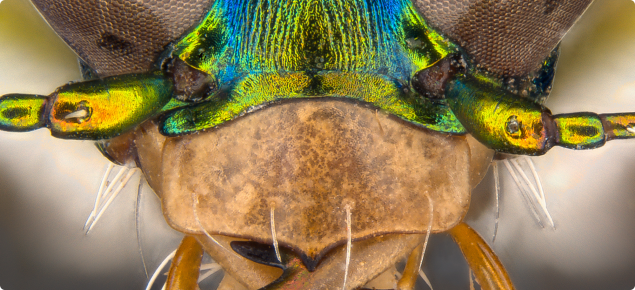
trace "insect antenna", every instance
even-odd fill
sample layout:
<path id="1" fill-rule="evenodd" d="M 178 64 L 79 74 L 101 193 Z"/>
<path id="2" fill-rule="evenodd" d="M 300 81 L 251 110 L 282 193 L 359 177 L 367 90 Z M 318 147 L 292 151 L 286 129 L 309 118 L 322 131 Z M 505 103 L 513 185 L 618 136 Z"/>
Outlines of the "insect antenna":
<path id="1" fill-rule="evenodd" d="M 347 235 L 346 256 L 346 260 L 344 276 L 344 281 L 343 283 L 342 290 L 345 290 L 346 288 L 347 279 L 349 270 L 351 253 L 352 244 L 352 240 L 351 225 L 352 224 L 351 217 L 351 208 L 350 204 L 345 206 L 346 214 L 346 225 Z"/>

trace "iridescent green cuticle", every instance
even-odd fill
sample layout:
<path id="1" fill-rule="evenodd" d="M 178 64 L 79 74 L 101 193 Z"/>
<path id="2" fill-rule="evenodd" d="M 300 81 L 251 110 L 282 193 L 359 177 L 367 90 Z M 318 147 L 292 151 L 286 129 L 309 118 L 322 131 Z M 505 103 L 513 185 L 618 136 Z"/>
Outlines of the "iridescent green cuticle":
<path id="1" fill-rule="evenodd" d="M 275 101 L 286 99 L 332 97 L 351 99 L 371 103 L 387 112 L 432 130 L 458 134 L 462 134 L 466 131 L 446 105 L 439 103 L 434 103 L 404 92 L 394 81 L 380 75 L 336 72 L 324 72 L 311 77 L 304 73 L 292 73 L 284 74 L 274 73 L 251 75 L 236 84 L 224 98 L 215 97 L 204 103 L 176 110 L 166 115 L 161 127 L 162 133 L 169 135 L 177 135 L 189 133 L 219 125 L 238 116 L 250 108 Z"/>
<path id="2" fill-rule="evenodd" d="M 170 135 L 182 134 L 216 126 L 232 119 L 253 107 L 277 100 L 294 98 L 339 97 L 369 102 L 388 112 L 432 130 L 460 134 L 466 133 L 464 129 L 445 104 L 430 102 L 403 92 L 402 84 L 407 84 L 414 73 L 432 65 L 457 48 L 428 26 L 408 0 L 365 1 L 355 0 L 336 0 L 296 1 L 279 0 L 265 1 L 235 0 L 216 0 L 209 13 L 199 25 L 176 44 L 174 54 L 191 66 L 214 76 L 220 83 L 232 87 L 220 97 L 212 97 L 207 102 L 173 111 L 164 117 L 163 133 Z M 282 92 L 279 88 L 290 85 L 302 86 Z M 299 82 L 293 75 L 302 75 L 305 79 Z M 320 83 L 319 88 L 311 87 L 311 83 Z"/>
<path id="3" fill-rule="evenodd" d="M 556 145 L 572 149 L 593 149 L 604 145 L 607 140 L 604 127 L 610 127 L 608 139 L 627 134 L 635 135 L 635 130 L 628 126 L 635 123 L 635 114 L 623 114 L 601 115 L 586 112 L 556 115 L 552 116 L 549 110 L 528 98 L 524 98 L 511 94 L 500 88 L 475 78 L 460 77 L 449 84 L 446 96 L 454 114 L 474 137 L 490 148 L 506 153 L 532 155 L 538 155 L 546 153 L 552 146 Z"/>
<path id="4" fill-rule="evenodd" d="M 44 120 L 44 113 L 47 100 L 46 96 L 29 95 L 15 94 L 8 94 L 10 95 L 5 95 L 0 98 L 0 130 L 19 132 L 29 131 L 43 127 L 45 125 Z"/>
<path id="5" fill-rule="evenodd" d="M 238 0 L 216 0 L 208 15 L 196 28 L 177 43 L 174 54 L 190 65 L 200 70 L 220 77 L 221 82 L 233 79 L 236 75 L 248 73 L 319 70 L 337 71 L 378 72 L 393 77 L 408 79 L 415 72 L 431 65 L 455 49 L 454 45 L 429 28 L 413 7 L 411 2 L 406 0 L 371 1 L 345 0 L 288 1 L 284 0 L 260 1 Z"/>
<path id="6" fill-rule="evenodd" d="M 594 113 L 575 113 L 571 114 L 565 114 L 553 116 L 558 132 L 558 145 L 564 147 L 575 149 L 590 149 L 599 147 L 605 144 L 606 141 L 602 122 L 599 116 Z"/>
<path id="7" fill-rule="evenodd" d="M 223 98 L 217 97 L 213 97 L 209 101 L 199 104 L 179 109 L 167 114 L 161 126 L 162 133 L 166 135 L 176 135 L 193 132 L 216 126 L 221 124 L 236 117 L 249 108 L 257 105 L 270 102 L 283 97 L 289 98 L 300 97 L 303 89 L 309 84 L 309 78 L 303 73 L 292 73 L 284 76 L 277 74 L 267 74 L 251 75 L 240 82 L 238 82 L 229 95 Z"/>
<path id="8" fill-rule="evenodd" d="M 177 98 L 171 98 L 168 102 L 168 103 L 163 106 L 160 111 L 161 112 L 166 112 L 177 108 L 184 107 L 192 105 L 192 103 L 190 103 L 176 99 Z"/>
<path id="9" fill-rule="evenodd" d="M 387 112 L 395 115 L 405 120 L 418 124 L 426 128 L 436 131 L 457 134 L 464 134 L 465 130 L 446 104 L 438 102 L 434 102 L 424 99 L 419 96 L 406 92 L 393 81 L 391 81 L 384 77 L 372 74 L 338 73 L 326 73 L 319 76 L 325 92 L 329 96 L 348 98 L 371 103 L 376 106 Z"/>
<path id="10" fill-rule="evenodd" d="M 547 113 L 546 109 L 527 99 L 522 98 L 486 84 L 474 79 L 460 77 L 448 85 L 446 97 L 453 112 L 470 134 L 490 148 L 506 153 L 535 155 L 544 154 L 551 146 L 548 141 L 548 132 L 543 123 L 543 112 Z"/>
<path id="11" fill-rule="evenodd" d="M 48 124 L 53 136 L 64 138 L 95 139 L 105 139 L 114 137 L 128 130 L 160 112 L 162 108 L 170 99 L 173 90 L 172 83 L 163 74 L 155 73 L 148 74 L 127 75 L 67 85 L 60 88 L 51 96 L 52 105 L 50 112 Z"/>

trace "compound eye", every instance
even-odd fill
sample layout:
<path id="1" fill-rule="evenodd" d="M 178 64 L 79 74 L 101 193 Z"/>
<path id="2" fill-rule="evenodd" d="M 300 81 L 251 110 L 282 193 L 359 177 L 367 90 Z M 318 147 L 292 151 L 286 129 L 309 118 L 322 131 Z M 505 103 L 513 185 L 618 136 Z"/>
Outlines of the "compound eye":
<path id="1" fill-rule="evenodd" d="M 505 129 L 507 134 L 511 137 L 514 138 L 521 138 L 522 136 L 522 123 L 518 121 L 517 117 L 516 115 L 512 115 L 507 120 Z"/>
<path id="2" fill-rule="evenodd" d="M 475 64 L 487 69 L 489 73 L 499 76 L 526 76 L 540 66 L 545 59 L 591 2 L 590 0 L 544 1 L 492 1 L 470 0 L 411 0 L 416 10 L 426 19 L 427 23 L 462 48 Z"/>

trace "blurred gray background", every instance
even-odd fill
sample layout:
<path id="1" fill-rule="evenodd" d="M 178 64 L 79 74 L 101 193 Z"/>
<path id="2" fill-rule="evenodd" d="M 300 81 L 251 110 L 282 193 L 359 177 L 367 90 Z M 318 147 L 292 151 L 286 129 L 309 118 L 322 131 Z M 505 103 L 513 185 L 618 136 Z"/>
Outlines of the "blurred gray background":
<path id="1" fill-rule="evenodd" d="M 85 237 L 82 228 L 91 210 L 100 181 L 108 163 L 89 141 L 66 141 L 52 138 L 46 129 L 17 134 L 0 132 L 0 287 L 5 290 L 26 289 L 144 289 L 146 280 L 135 233 L 135 203 L 139 179 L 137 174 L 89 235 Z M 508 270 L 518 289 L 631 289 L 635 286 L 635 176 L 635 141 L 614 141 L 597 150 L 578 151 L 556 148 L 544 156 L 533 158 L 545 187 L 547 206 L 556 223 L 556 230 L 540 227 L 522 201 L 516 186 L 501 165 L 502 184 L 501 213 L 497 240 L 492 246 Z M 630 0 L 613 0 L 595 2 L 564 40 L 552 96 L 547 103 L 554 113 L 589 111 L 603 113 L 635 110 L 635 3 Z M 75 55 L 48 27 L 27 0 L 4 0 L 0 5 L 0 93 L 27 93 L 48 94 L 64 83 L 80 79 Z M 143 186 L 140 219 L 142 247 L 149 271 L 153 271 L 163 258 L 177 246 L 181 236 L 166 225 L 160 212 L 159 202 L 148 187 Z M 424 269 L 436 289 L 468 289 L 468 269 L 461 255 L 448 235 L 433 235 L 425 260 Z M 489 242 L 494 228 L 494 195 L 491 171 L 473 195 L 473 203 L 466 219 Z M 421 289 L 429 289 L 421 282 Z"/>

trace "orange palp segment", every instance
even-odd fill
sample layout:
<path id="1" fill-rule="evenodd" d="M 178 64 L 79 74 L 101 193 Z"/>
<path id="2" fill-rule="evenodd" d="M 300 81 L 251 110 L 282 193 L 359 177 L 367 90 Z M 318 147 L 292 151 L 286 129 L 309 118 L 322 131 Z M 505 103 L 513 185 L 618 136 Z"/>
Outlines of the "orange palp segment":
<path id="1" fill-rule="evenodd" d="M 465 223 L 462 222 L 449 231 L 453 238 L 460 248 L 482 289 L 486 290 L 511 289 L 515 289 L 510 279 L 508 274 L 500 261 L 493 251 L 483 239 L 470 227 Z"/>
<path id="2" fill-rule="evenodd" d="M 185 236 L 180 245 L 176 253 L 169 271 L 166 287 L 167 290 L 199 290 L 197 281 L 199 276 L 201 262 L 203 255 L 203 248 L 193 236 Z"/>
<path id="3" fill-rule="evenodd" d="M 419 270 L 421 266 L 421 257 L 423 253 L 423 243 L 414 249 L 410 254 L 407 260 L 406 266 L 402 274 L 402 276 L 397 285 L 397 290 L 415 290 L 415 285 L 418 275 Z"/>

